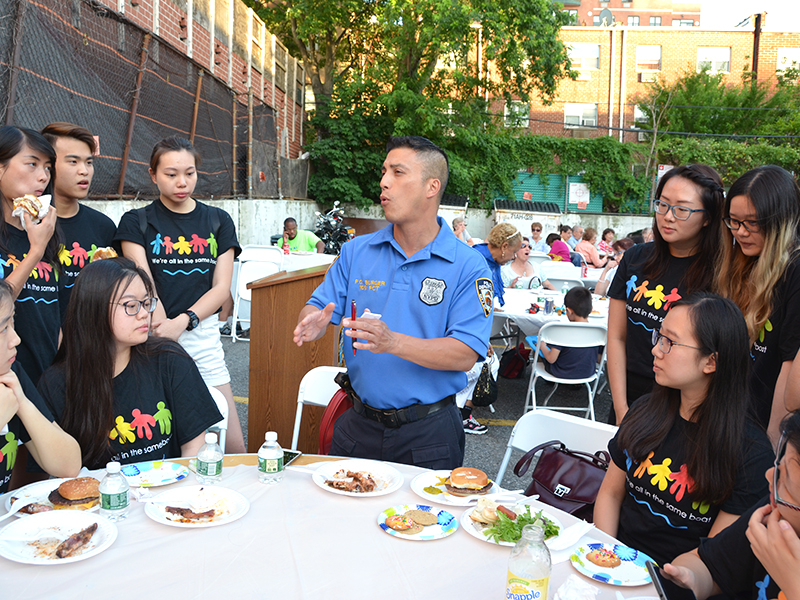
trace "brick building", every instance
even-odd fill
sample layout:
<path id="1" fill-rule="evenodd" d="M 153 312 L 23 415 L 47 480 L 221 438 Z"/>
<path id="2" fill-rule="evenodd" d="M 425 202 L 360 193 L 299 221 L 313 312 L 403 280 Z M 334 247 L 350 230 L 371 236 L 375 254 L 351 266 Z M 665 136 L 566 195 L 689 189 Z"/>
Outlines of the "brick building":
<path id="1" fill-rule="evenodd" d="M 516 101 L 506 105 L 501 100 L 492 105 L 493 112 L 505 115 L 506 126 L 528 127 L 532 133 L 557 136 L 590 137 L 612 134 L 625 141 L 636 141 L 638 133 L 618 131 L 635 127 L 638 111 L 634 108 L 638 98 L 647 94 L 656 78 L 671 80 L 687 70 L 708 65 L 712 71 L 722 73 L 727 81 L 740 81 L 744 70 L 757 70 L 759 81 L 775 82 L 775 72 L 800 63 L 800 33 L 760 32 L 757 66 L 752 63 L 755 36 L 753 30 L 719 31 L 706 31 L 695 28 L 637 27 L 618 26 L 609 28 L 576 26 L 562 28 L 561 39 L 569 46 L 574 70 L 579 72 L 579 79 L 561 81 L 554 104 L 546 106 L 533 100 L 529 106 Z"/>
<path id="2" fill-rule="evenodd" d="M 248 94 L 251 90 L 254 97 L 275 110 L 275 124 L 279 150 L 282 156 L 293 158 L 299 155 L 303 142 L 304 100 L 304 87 L 305 75 L 302 62 L 291 57 L 282 43 L 268 31 L 258 16 L 240 0 L 98 0 L 108 7 L 120 13 L 141 27 L 152 32 L 224 81 L 239 94 L 242 102 L 246 105 Z"/>
<path id="3" fill-rule="evenodd" d="M 678 27 L 700 27 L 701 10 L 699 2 L 681 2 L 669 0 L 612 0 L 608 1 L 596 0 L 564 0 L 564 11 L 572 15 L 574 24 L 581 26 L 609 26 L 615 23 L 621 25 L 633 26 Z M 602 19 L 609 14 L 605 10 L 610 11 L 613 20 L 606 19 L 604 24 Z"/>

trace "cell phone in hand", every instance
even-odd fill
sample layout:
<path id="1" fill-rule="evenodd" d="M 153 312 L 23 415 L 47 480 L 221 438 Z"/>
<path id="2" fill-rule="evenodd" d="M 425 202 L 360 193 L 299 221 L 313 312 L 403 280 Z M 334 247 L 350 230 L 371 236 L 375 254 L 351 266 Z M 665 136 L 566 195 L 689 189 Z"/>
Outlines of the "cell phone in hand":
<path id="1" fill-rule="evenodd" d="M 692 590 L 682 587 L 665 577 L 659 567 L 650 561 L 646 561 L 645 565 L 651 578 L 660 600 L 696 600 L 696 596 Z"/>

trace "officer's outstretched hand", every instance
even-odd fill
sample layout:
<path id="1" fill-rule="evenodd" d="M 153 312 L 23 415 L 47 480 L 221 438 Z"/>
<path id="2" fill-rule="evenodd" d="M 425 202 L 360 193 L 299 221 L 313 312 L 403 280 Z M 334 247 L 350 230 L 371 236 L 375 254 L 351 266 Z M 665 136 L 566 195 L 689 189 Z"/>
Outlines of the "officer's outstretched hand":
<path id="1" fill-rule="evenodd" d="M 305 312 L 306 314 L 299 322 L 293 333 L 293 341 L 300 347 L 305 342 L 311 342 L 320 338 L 324 333 L 330 323 L 333 312 L 335 307 L 335 303 L 329 303 L 322 311 L 310 305 L 306 306 L 301 313 L 301 317 Z"/>
<path id="2" fill-rule="evenodd" d="M 376 318 L 366 318 L 362 317 L 354 320 L 346 318 L 342 319 L 342 325 L 345 329 L 345 335 L 354 338 L 353 347 L 357 350 L 367 350 L 374 353 L 396 353 L 400 339 L 399 335 L 389 329 L 385 322 Z"/>

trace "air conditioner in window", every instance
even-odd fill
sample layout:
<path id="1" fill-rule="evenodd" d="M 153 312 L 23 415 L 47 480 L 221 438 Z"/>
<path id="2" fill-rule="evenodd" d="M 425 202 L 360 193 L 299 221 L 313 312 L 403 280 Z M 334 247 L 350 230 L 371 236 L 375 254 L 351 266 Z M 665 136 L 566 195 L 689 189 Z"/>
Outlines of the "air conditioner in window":
<path id="1" fill-rule="evenodd" d="M 638 132 L 637 137 L 638 142 L 643 142 L 647 141 L 647 134 L 644 132 Z"/>
<path id="2" fill-rule="evenodd" d="M 594 127 L 596 124 L 596 120 L 594 119 L 582 119 L 582 125 L 586 127 Z"/>
<path id="3" fill-rule="evenodd" d="M 579 73 L 577 79 L 579 81 L 590 81 L 591 79 L 591 72 L 589 71 L 579 71 Z"/>
<path id="4" fill-rule="evenodd" d="M 648 83 L 656 81 L 658 76 L 658 72 L 654 71 L 645 71 L 639 73 L 639 81 Z"/>

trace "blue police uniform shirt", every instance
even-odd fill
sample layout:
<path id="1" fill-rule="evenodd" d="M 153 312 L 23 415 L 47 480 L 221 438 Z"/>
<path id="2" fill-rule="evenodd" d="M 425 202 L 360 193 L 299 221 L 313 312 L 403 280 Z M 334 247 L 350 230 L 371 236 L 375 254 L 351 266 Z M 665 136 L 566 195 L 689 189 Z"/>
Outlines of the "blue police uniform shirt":
<path id="1" fill-rule="evenodd" d="M 473 249 L 478 251 L 484 258 L 491 272 L 495 296 L 499 299 L 500 306 L 504 306 L 504 287 L 502 279 L 501 266 L 500 264 L 496 262 L 492 256 L 487 243 L 473 245 Z"/>
<path id="2" fill-rule="evenodd" d="M 430 244 L 408 258 L 394 238 L 392 224 L 373 234 L 360 236 L 342 246 L 341 254 L 328 270 L 325 280 L 314 292 L 308 303 L 321 309 L 332 301 L 335 305 L 331 323 L 338 325 L 343 316 L 351 317 L 351 301 L 356 300 L 357 315 L 361 316 L 365 309 L 379 314 L 391 331 L 426 339 L 448 337 L 461 341 L 476 352 L 476 360 L 482 360 L 486 355 L 492 320 L 493 285 L 485 261 L 467 245 L 457 239 L 441 218 L 437 217 L 440 232 Z M 389 354 L 358 350 L 356 356 L 352 355 L 352 338 L 343 335 L 345 359 L 353 388 L 367 405 L 380 409 L 402 408 L 415 404 L 432 404 L 463 389 L 467 383 L 466 373 L 459 371 L 443 371 L 430 369 Z"/>

